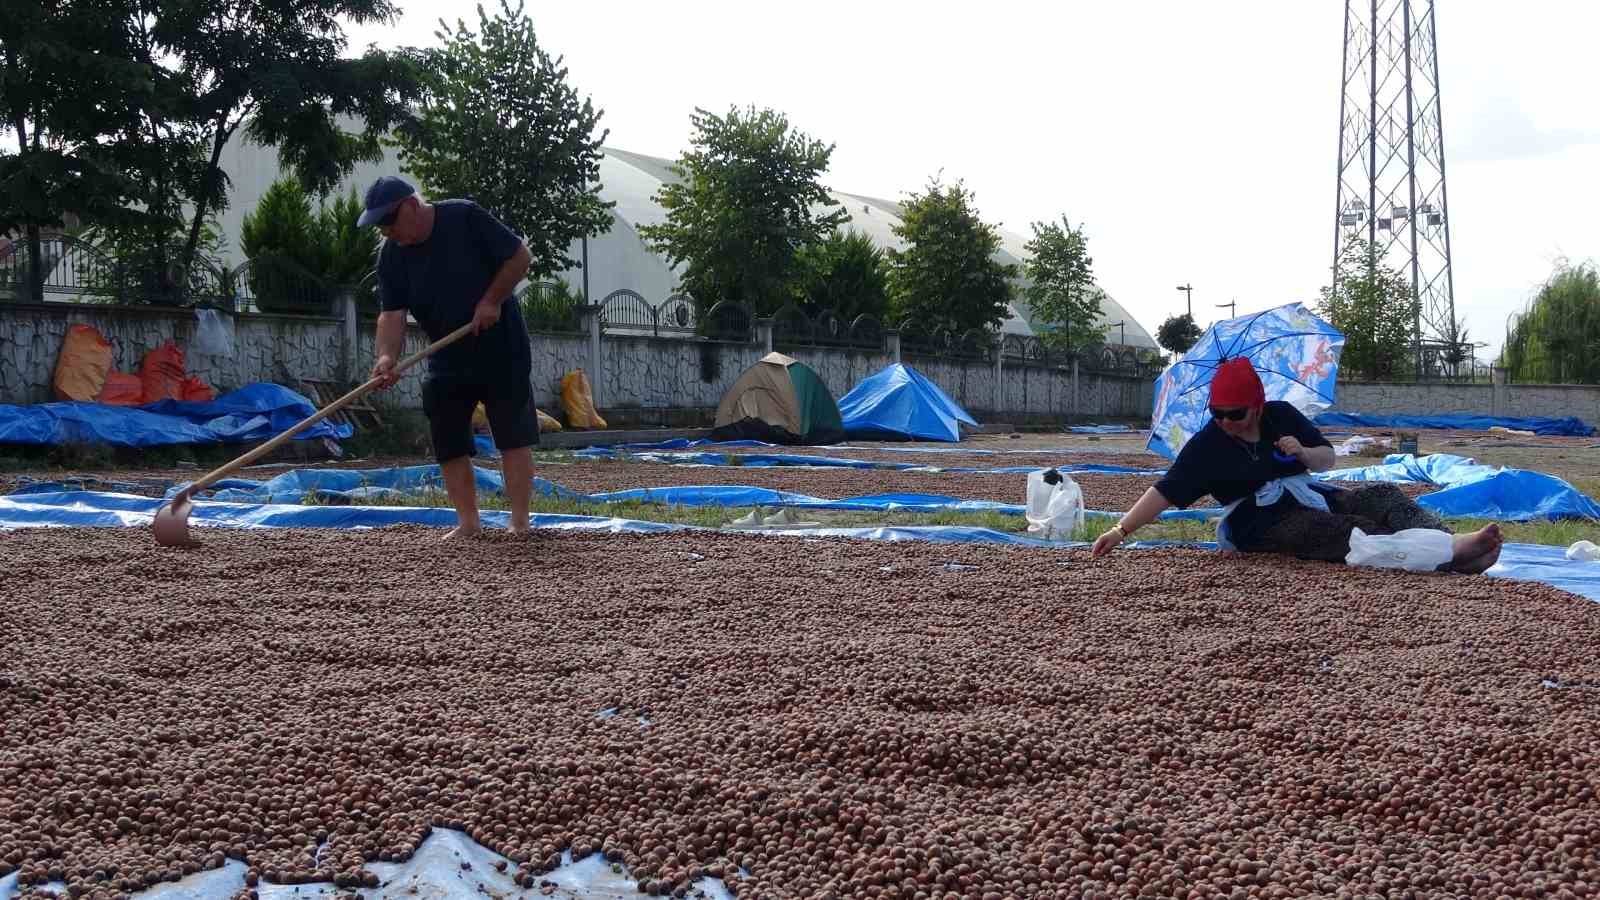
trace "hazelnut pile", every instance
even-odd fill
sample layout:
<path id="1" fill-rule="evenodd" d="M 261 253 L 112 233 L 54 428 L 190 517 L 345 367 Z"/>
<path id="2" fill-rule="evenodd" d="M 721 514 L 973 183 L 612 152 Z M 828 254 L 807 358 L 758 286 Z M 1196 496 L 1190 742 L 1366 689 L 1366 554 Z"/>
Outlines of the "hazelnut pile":
<path id="1" fill-rule="evenodd" d="M 0 873 L 20 872 L 24 895 L 55 879 L 79 897 L 115 897 L 240 859 L 252 884 L 328 882 L 342 889 L 380 886 L 371 863 L 407 859 L 434 828 L 458 828 L 500 854 L 528 889 L 562 857 L 605 853 L 648 895 L 684 896 L 697 877 L 721 877 L 741 897 L 967 897 L 1590 896 L 1600 879 L 1600 605 L 1539 584 L 1475 576 L 1422 575 L 1190 550 L 1118 551 L 1098 562 L 1077 551 L 693 533 L 626 535 L 545 532 L 445 545 L 438 529 L 403 527 L 366 531 L 199 531 L 203 550 L 158 549 L 146 529 L 40 529 L 0 534 Z"/>

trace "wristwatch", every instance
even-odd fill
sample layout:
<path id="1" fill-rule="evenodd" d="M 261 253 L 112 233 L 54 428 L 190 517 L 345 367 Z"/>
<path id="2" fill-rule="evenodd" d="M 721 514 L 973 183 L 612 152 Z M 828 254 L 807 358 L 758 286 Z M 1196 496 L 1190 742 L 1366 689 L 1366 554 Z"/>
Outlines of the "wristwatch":
<path id="1" fill-rule="evenodd" d="M 1126 529 L 1118 522 L 1114 524 L 1114 528 L 1121 533 L 1124 539 L 1131 537 L 1131 532 Z"/>

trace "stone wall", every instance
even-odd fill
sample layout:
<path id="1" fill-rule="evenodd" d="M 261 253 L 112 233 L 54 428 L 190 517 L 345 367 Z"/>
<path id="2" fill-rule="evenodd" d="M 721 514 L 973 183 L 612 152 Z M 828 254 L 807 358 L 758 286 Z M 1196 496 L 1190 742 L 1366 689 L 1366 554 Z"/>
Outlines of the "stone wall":
<path id="1" fill-rule="evenodd" d="M 186 351 L 198 323 L 194 311 L 149 307 L 100 306 L 58 303 L 30 304 L 0 303 L 0 403 L 27 404 L 51 401 L 51 381 L 65 335 L 72 324 L 88 324 L 98 329 L 112 344 L 116 371 L 138 373 L 145 354 L 171 339 Z M 185 352 L 187 369 L 221 392 L 259 381 L 280 381 L 295 377 L 337 380 L 343 359 L 342 320 L 335 318 L 268 315 L 235 316 L 232 356 L 213 356 Z"/>
<path id="2" fill-rule="evenodd" d="M 224 357 L 188 352 L 198 322 L 192 310 L 55 303 L 34 304 L 0 303 L 0 403 L 29 404 L 52 400 L 50 384 L 62 341 L 71 323 L 92 324 L 113 343 L 117 370 L 137 373 L 145 353 L 172 339 L 185 350 L 188 369 L 221 393 L 253 382 L 272 381 L 303 391 L 298 379 L 309 378 L 349 384 L 364 379 L 372 366 L 375 321 L 357 320 L 351 346 L 344 318 L 250 314 L 231 315 L 235 353 Z M 584 368 L 595 388 L 602 413 L 612 425 L 708 425 L 718 401 L 741 373 L 766 353 L 762 344 L 606 334 L 600 342 L 600 365 L 594 363 L 589 335 L 533 334 L 535 400 L 542 409 L 560 415 L 559 381 L 565 372 Z M 1149 379 L 1082 372 L 1075 382 L 1070 369 L 1008 363 L 999 373 L 991 361 L 908 356 L 907 360 L 981 421 L 1020 424 L 1148 419 L 1153 389 Z M 889 353 L 854 348 L 780 348 L 814 368 L 837 398 L 894 360 Z M 424 363 L 406 375 L 395 388 L 372 397 L 378 405 L 418 409 Z M 413 325 L 407 333 L 405 354 L 424 349 L 427 338 Z"/>
<path id="3" fill-rule="evenodd" d="M 1591 425 L 1600 425 L 1600 387 L 1585 385 L 1543 385 L 1463 383 L 1359 383 L 1341 382 L 1337 387 L 1335 411 L 1373 415 L 1421 415 L 1466 414 L 1512 417 L 1576 417 Z"/>

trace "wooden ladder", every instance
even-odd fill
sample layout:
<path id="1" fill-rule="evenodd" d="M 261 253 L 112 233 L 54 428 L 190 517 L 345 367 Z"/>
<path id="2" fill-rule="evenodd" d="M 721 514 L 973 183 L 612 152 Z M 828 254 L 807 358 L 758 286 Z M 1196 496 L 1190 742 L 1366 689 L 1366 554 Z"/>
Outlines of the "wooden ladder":
<path id="1" fill-rule="evenodd" d="M 384 424 L 378 410 L 369 403 L 366 397 L 362 397 L 326 418 L 341 424 L 349 424 L 353 429 L 363 425 L 380 429 Z M 332 381 L 306 378 L 300 380 L 314 395 L 318 408 L 322 408 L 345 394 L 349 388 L 341 388 Z"/>

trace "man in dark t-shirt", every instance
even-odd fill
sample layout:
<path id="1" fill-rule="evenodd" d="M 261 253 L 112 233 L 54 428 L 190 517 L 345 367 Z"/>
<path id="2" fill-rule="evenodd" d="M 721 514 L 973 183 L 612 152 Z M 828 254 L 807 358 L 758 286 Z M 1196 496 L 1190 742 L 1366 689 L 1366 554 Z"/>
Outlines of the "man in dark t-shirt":
<path id="1" fill-rule="evenodd" d="M 433 449 L 459 524 L 447 537 L 474 537 L 481 532 L 472 459 L 475 454 L 471 422 L 477 404 L 483 403 L 495 445 L 501 453 L 506 494 L 511 506 L 511 531 L 527 533 L 532 485 L 532 447 L 538 443 L 538 422 L 531 391 L 531 344 L 513 289 L 529 270 L 530 254 L 523 240 L 476 203 L 466 200 L 424 201 L 406 180 L 384 175 L 369 188 L 360 226 L 377 226 L 386 239 L 376 264 L 380 306 L 373 377 L 384 376 L 383 389 L 398 381 L 393 371 L 401 352 L 408 311 L 433 342 L 470 322 L 473 333 L 430 356 L 422 393 Z"/>

